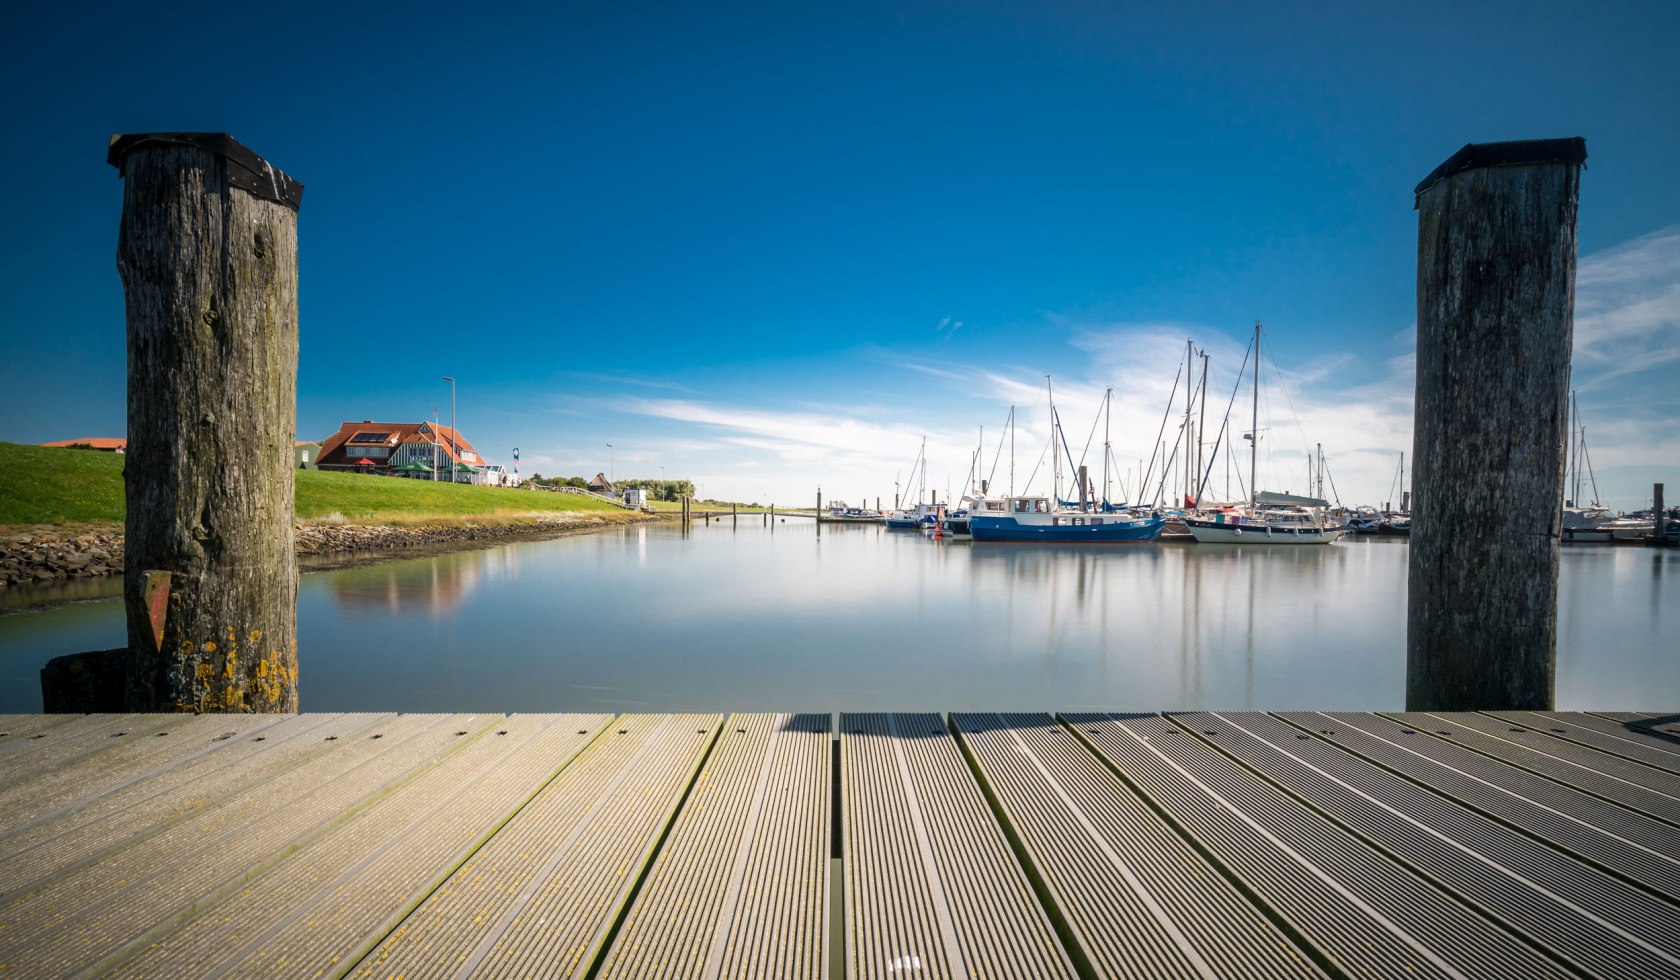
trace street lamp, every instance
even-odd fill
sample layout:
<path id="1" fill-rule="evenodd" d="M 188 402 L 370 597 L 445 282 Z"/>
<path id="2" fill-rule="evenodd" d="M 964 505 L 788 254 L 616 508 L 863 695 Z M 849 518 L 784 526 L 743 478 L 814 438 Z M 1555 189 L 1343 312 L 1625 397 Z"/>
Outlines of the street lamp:
<path id="1" fill-rule="evenodd" d="M 616 477 L 614 459 L 613 446 L 610 442 L 605 444 L 609 450 L 609 483 L 615 483 Z"/>
<path id="2" fill-rule="evenodd" d="M 459 451 L 459 439 L 456 418 L 456 378 L 443 375 L 442 380 L 449 382 L 451 386 L 451 423 L 450 454 L 452 462 L 451 467 L 451 482 L 455 482 L 454 462 L 458 461 Z"/>

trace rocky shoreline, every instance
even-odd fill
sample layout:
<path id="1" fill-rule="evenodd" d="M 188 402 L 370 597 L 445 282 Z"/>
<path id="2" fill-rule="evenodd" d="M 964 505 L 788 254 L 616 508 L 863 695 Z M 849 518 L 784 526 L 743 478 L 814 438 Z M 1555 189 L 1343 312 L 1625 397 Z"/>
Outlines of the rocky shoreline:
<path id="1" fill-rule="evenodd" d="M 409 526 L 334 524 L 297 525 L 296 532 L 296 555 L 314 562 L 331 557 L 399 552 L 417 548 L 486 545 L 507 541 L 538 539 L 632 523 L 644 523 L 664 519 L 652 516 L 627 521 L 591 516 L 541 517 L 520 521 Z M 0 589 L 45 585 L 121 573 L 123 565 L 123 534 L 114 532 L 61 533 L 47 527 L 14 534 L 0 540 Z"/>

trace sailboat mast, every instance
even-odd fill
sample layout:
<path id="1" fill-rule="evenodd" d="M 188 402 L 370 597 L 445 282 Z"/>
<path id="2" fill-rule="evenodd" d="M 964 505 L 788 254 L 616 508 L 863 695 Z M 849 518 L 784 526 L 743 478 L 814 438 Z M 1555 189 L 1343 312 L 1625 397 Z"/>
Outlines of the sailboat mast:
<path id="1" fill-rule="evenodd" d="M 1260 343 L 1261 323 L 1257 320 L 1255 326 L 1254 348 L 1255 352 L 1251 417 L 1251 476 L 1250 480 L 1251 510 L 1257 508 L 1257 480 L 1258 408 L 1258 381 L 1260 361 Z"/>
<path id="2" fill-rule="evenodd" d="M 1050 448 L 1053 463 L 1052 480 L 1052 509 L 1061 492 L 1060 483 L 1060 460 L 1058 444 L 1058 421 L 1055 413 L 1053 395 L 1053 385 L 1051 377 L 1048 373 L 1046 377 L 1051 421 Z"/>
<path id="3" fill-rule="evenodd" d="M 1110 498 L 1109 460 L 1111 453 L 1110 430 L 1110 422 L 1112 386 L 1105 391 L 1105 406 L 1104 419 L 1105 435 L 1103 469 L 1104 490 L 1102 499 L 1105 504 L 1109 502 Z"/>
<path id="4" fill-rule="evenodd" d="M 1196 427 L 1197 431 L 1196 461 L 1194 487 L 1197 494 L 1197 503 L 1199 507 L 1202 486 L 1205 482 L 1204 472 L 1203 445 L 1205 438 L 1206 396 L 1207 391 L 1208 353 L 1204 350 L 1201 354 L 1203 371 L 1200 386 L 1201 392 L 1199 402 L 1200 409 Z"/>
<path id="5" fill-rule="evenodd" d="M 1015 494 L 1014 476 L 1015 472 L 1015 406 L 1012 404 L 1009 416 L 1010 452 L 1009 488 L 1010 496 Z"/>

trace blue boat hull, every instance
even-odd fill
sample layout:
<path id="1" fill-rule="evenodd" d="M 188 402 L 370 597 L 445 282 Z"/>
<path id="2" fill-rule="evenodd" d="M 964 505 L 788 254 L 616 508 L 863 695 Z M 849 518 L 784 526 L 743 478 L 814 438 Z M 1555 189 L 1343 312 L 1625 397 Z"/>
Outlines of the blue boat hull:
<path id="1" fill-rule="evenodd" d="M 1140 521 L 1045 525 L 1041 524 L 1021 524 L 1013 517 L 994 517 L 970 516 L 970 533 L 974 541 L 1025 541 L 1081 543 L 1105 543 L 1151 541 L 1159 539 L 1166 519 L 1158 517 Z"/>

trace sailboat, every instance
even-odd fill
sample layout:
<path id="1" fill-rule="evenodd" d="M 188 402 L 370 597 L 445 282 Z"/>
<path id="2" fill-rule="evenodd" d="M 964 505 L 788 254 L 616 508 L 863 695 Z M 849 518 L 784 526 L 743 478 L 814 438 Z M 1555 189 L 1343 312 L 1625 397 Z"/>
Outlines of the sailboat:
<path id="1" fill-rule="evenodd" d="M 1254 338 L 1254 365 L 1251 428 L 1248 434 L 1251 446 L 1250 499 L 1246 507 L 1184 516 L 1184 524 L 1198 543 L 1264 544 L 1287 545 L 1326 544 L 1336 541 L 1345 531 L 1345 526 L 1327 519 L 1329 503 L 1323 498 L 1257 491 L 1258 401 L 1261 324 L 1256 321 Z"/>
<path id="2" fill-rule="evenodd" d="M 1048 496 L 1004 496 L 999 510 L 974 511 L 969 514 L 969 530 L 974 541 L 1028 541 L 1078 543 L 1107 543 L 1153 541 L 1159 537 L 1165 522 L 1160 512 L 1144 513 L 1137 510 L 1108 508 L 1094 501 L 1082 467 L 1074 466 L 1080 484 L 1077 502 L 1064 502 L 1059 498 L 1061 452 L 1067 451 L 1051 390 L 1051 451 L 1053 463 L 1052 495 Z"/>
<path id="3" fill-rule="evenodd" d="M 910 475 L 916 479 L 920 473 L 917 496 L 918 504 L 902 507 L 886 513 L 884 520 L 885 526 L 890 529 L 916 529 L 937 526 L 940 510 L 937 503 L 920 503 L 925 491 L 926 467 L 926 441 L 924 437 Z M 910 486 L 907 479 L 906 487 Z"/>

